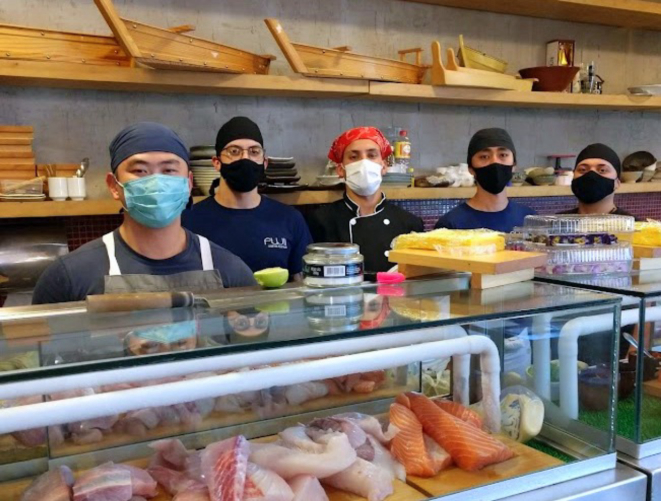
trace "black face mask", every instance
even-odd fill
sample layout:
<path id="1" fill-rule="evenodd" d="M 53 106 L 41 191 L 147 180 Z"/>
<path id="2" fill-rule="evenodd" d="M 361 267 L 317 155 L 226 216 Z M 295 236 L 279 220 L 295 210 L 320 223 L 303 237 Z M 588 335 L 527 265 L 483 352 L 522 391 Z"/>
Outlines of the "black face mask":
<path id="1" fill-rule="evenodd" d="M 573 180 L 571 185 L 573 194 L 577 197 L 578 200 L 586 204 L 595 204 L 613 193 L 615 189 L 615 180 L 606 178 L 596 172 L 592 171 L 578 178 Z"/>
<path id="2" fill-rule="evenodd" d="M 230 189 L 237 192 L 246 193 L 251 191 L 256 188 L 264 173 L 265 168 L 263 164 L 257 163 L 247 158 L 238 160 L 230 164 L 222 163 L 220 171 L 221 175 L 228 185 Z"/>
<path id="3" fill-rule="evenodd" d="M 501 193 L 512 179 L 513 173 L 513 166 L 497 163 L 493 163 L 489 165 L 481 168 L 473 168 L 476 181 L 480 186 L 488 192 L 495 195 Z"/>

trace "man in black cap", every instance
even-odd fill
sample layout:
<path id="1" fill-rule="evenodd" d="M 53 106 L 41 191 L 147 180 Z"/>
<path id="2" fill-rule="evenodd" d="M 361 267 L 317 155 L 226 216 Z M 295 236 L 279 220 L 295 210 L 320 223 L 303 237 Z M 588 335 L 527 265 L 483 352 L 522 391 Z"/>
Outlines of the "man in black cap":
<path id="1" fill-rule="evenodd" d="M 188 165 L 188 150 L 180 138 L 170 129 L 160 124 L 144 122 L 127 127 L 116 136 L 110 146 L 111 166 L 112 172 L 107 175 L 106 182 L 113 198 L 121 203 L 125 210 L 123 223 L 117 230 L 87 244 L 54 262 L 40 277 L 33 294 L 33 304 L 53 303 L 84 300 L 89 294 L 180 291 L 202 292 L 221 288 L 254 285 L 255 280 L 247 266 L 237 257 L 226 250 L 181 227 L 181 215 L 189 198 L 192 185 L 192 177 Z"/>
<path id="2" fill-rule="evenodd" d="M 578 200 L 578 207 L 562 214 L 603 214 L 632 215 L 617 207 L 614 202 L 614 195 L 621 183 L 619 179 L 621 172 L 621 164 L 618 155 L 609 147 L 599 142 L 588 146 L 581 151 L 577 158 L 574 171 L 574 178 L 572 182 L 572 191 Z"/>
<path id="3" fill-rule="evenodd" d="M 469 169 L 476 179 L 477 191 L 474 197 L 458 206 L 440 218 L 436 224 L 435 228 L 464 229 L 472 229 L 485 228 L 497 231 L 510 232 L 514 227 L 523 225 L 524 217 L 535 213 L 531 209 L 508 199 L 505 188 L 512 178 L 513 169 L 516 164 L 516 152 L 511 136 L 504 130 L 497 127 L 476 132 L 469 143 L 467 161 Z"/>
<path id="4" fill-rule="evenodd" d="M 288 269 L 291 279 L 301 278 L 303 256 L 312 239 L 304 218 L 296 209 L 258 194 L 258 184 L 268 164 L 261 132 L 256 123 L 245 117 L 234 117 L 220 128 L 216 141 L 216 156 L 213 160 L 215 168 L 220 171 L 220 182 L 213 196 L 199 203 L 184 213 L 183 223 L 186 228 L 206 237 L 241 257 L 253 271 L 276 267 Z"/>

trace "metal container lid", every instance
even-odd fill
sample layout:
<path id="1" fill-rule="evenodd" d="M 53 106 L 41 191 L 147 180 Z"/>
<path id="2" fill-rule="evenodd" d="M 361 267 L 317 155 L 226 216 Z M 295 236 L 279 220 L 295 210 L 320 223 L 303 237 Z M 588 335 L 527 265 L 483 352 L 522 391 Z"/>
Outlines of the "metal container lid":
<path id="1" fill-rule="evenodd" d="M 348 255 L 357 254 L 361 251 L 357 244 L 343 243 L 316 243 L 308 245 L 307 250 L 308 253 L 317 253 L 331 255 Z"/>

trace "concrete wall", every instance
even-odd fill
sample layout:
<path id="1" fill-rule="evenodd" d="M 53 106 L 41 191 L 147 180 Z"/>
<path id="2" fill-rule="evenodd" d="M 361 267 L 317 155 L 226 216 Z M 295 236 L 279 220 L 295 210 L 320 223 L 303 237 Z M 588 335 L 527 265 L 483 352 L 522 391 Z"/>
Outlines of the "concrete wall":
<path id="1" fill-rule="evenodd" d="M 91 196 L 104 196 L 102 168 L 108 164 L 107 144 L 122 126 L 137 120 L 156 120 L 174 127 L 190 145 L 212 143 L 218 126 L 236 114 L 249 115 L 262 126 L 269 155 L 295 155 L 308 182 L 323 169 L 328 148 L 338 132 L 355 125 L 408 128 L 414 147 L 413 163 L 425 170 L 463 160 L 469 136 L 479 128 L 498 125 L 510 130 L 517 145 L 520 166 L 547 165 L 546 155 L 554 153 L 575 153 L 589 142 L 600 141 L 609 143 L 622 155 L 644 148 L 661 157 L 661 115 L 652 113 L 524 110 L 500 108 L 455 107 L 347 100 L 323 100 L 144 94 L 0 87 L 0 124 L 33 124 L 36 129 L 35 151 L 39 162 L 73 162 L 90 155 L 94 169 L 89 180 Z M 350 45 L 357 51 L 393 58 L 399 48 L 421 46 L 427 50 L 432 39 L 456 46 L 458 34 L 463 33 L 470 45 L 509 61 L 511 70 L 544 64 L 546 42 L 560 37 L 577 40 L 577 63 L 595 61 L 608 93 L 624 93 L 629 85 L 661 82 L 661 33 L 636 31 L 436 7 L 391 0 L 115 0 L 121 15 L 162 26 L 196 24 L 198 35 L 256 52 L 274 54 L 273 74 L 289 74 L 291 70 L 262 21 L 267 16 L 279 18 L 293 39 L 326 46 Z M 110 33 L 91 0 L 1 0 L 0 22 L 103 34 Z"/>

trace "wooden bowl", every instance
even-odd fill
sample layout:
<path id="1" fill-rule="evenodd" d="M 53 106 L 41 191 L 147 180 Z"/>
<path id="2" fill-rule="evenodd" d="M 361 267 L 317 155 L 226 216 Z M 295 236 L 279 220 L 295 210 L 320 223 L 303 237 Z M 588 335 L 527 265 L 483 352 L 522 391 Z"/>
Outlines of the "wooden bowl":
<path id="1" fill-rule="evenodd" d="M 579 67 L 557 66 L 544 66 L 540 67 L 536 67 L 519 70 L 521 77 L 525 79 L 538 79 L 533 85 L 533 91 L 556 92 L 563 92 L 569 87 L 580 68 Z"/>
<path id="2" fill-rule="evenodd" d="M 582 409 L 594 411 L 604 410 L 608 408 L 610 401 L 610 372 L 606 366 L 598 366 L 586 369 L 580 372 L 578 376 L 579 380 L 579 399 Z M 618 384 L 621 380 L 621 376 L 618 372 Z"/>

